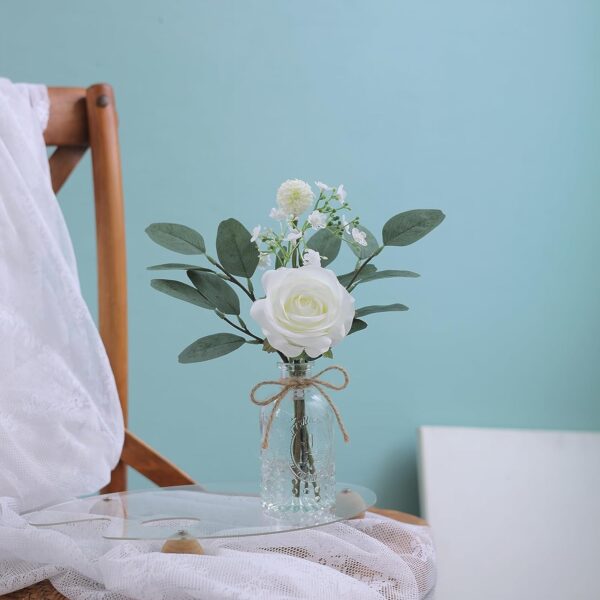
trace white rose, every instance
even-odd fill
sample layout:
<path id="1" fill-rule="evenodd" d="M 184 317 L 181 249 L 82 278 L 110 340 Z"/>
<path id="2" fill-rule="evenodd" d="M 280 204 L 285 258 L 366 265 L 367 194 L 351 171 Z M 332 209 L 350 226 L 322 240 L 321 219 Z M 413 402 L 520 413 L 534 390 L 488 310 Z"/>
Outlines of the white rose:
<path id="1" fill-rule="evenodd" d="M 311 265 L 292 269 L 283 267 L 278 269 L 265 272 L 262 278 L 262 284 L 267 297 L 254 302 L 250 311 L 251 316 L 257 321 L 271 346 L 289 358 L 298 357 L 304 350 L 311 359 L 317 357 L 333 347 L 348 334 L 355 314 L 354 299 L 338 281 L 334 271 Z"/>
<path id="2" fill-rule="evenodd" d="M 291 215 L 295 217 L 301 214 L 311 206 L 314 200 L 314 194 L 309 184 L 301 180 L 295 179 L 288 180 L 281 184 L 277 192 L 277 203 L 282 212 L 287 215 Z"/>

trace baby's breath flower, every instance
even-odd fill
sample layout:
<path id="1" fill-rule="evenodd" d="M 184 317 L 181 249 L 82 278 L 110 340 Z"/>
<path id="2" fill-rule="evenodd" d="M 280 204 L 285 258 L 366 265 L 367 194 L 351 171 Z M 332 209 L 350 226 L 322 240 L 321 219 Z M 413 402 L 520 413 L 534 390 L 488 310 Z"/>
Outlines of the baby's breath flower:
<path id="1" fill-rule="evenodd" d="M 295 241 L 302 237 L 303 234 L 299 231 L 295 229 L 290 229 L 288 233 L 283 240 L 288 241 Z"/>
<path id="2" fill-rule="evenodd" d="M 333 188 L 330 186 L 320 181 L 316 181 L 315 184 L 322 192 L 325 192 L 332 191 Z"/>
<path id="3" fill-rule="evenodd" d="M 345 204 L 345 200 L 347 196 L 347 193 L 345 189 L 343 184 L 340 184 L 338 188 L 337 189 L 337 194 L 339 202 L 343 205 Z"/>
<path id="4" fill-rule="evenodd" d="M 350 224 L 347 220 L 346 215 L 342 215 L 341 218 L 341 225 L 346 233 L 350 233 Z"/>
<path id="5" fill-rule="evenodd" d="M 279 208 L 273 207 L 268 215 L 275 220 L 280 221 L 286 220 L 287 216 L 286 212 Z"/>
<path id="6" fill-rule="evenodd" d="M 258 263 L 259 268 L 266 269 L 271 267 L 272 265 L 272 259 L 270 254 L 262 253 L 259 256 L 259 265 Z"/>
<path id="7" fill-rule="evenodd" d="M 351 233 L 353 238 L 355 242 L 362 246 L 366 246 L 368 245 L 366 239 L 366 233 L 362 231 L 361 232 L 358 228 L 354 227 Z"/>
<path id="8" fill-rule="evenodd" d="M 292 215 L 296 217 L 308 209 L 312 204 L 314 200 L 314 194 L 309 184 L 301 180 L 295 179 L 285 181 L 279 188 L 277 192 L 277 203 L 280 209 L 288 215 Z"/>
<path id="9" fill-rule="evenodd" d="M 327 226 L 327 217 L 328 216 L 317 210 L 315 210 L 309 215 L 307 219 L 310 224 L 312 228 L 316 230 L 323 229 Z"/>
<path id="10" fill-rule="evenodd" d="M 261 227 L 262 226 L 258 225 L 252 229 L 252 231 L 251 242 L 254 242 L 258 239 L 261 232 Z"/>
<path id="11" fill-rule="evenodd" d="M 311 249 L 306 249 L 304 253 L 302 258 L 304 266 L 312 266 L 321 267 L 321 258 L 320 253 Z"/>

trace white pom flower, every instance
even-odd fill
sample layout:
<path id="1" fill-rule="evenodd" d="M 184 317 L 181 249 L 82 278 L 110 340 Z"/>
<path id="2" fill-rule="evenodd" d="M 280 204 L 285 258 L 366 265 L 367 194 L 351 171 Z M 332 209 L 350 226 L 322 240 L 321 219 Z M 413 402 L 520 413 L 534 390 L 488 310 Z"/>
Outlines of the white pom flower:
<path id="1" fill-rule="evenodd" d="M 286 220 L 287 216 L 286 212 L 279 208 L 273 207 L 268 215 L 275 220 L 280 221 Z"/>
<path id="2" fill-rule="evenodd" d="M 337 189 L 337 194 L 340 204 L 344 205 L 347 196 L 347 192 L 345 191 L 343 183 L 342 185 L 341 183 Z"/>
<path id="3" fill-rule="evenodd" d="M 314 250 L 310 249 L 306 249 L 304 253 L 302 258 L 304 266 L 312 266 L 321 267 L 321 258 L 320 253 Z"/>
<path id="4" fill-rule="evenodd" d="M 314 194 L 309 184 L 301 180 L 294 179 L 285 181 L 279 188 L 277 192 L 277 203 L 280 209 L 288 215 L 296 217 L 308 209 L 312 204 L 314 200 Z"/>
<path id="5" fill-rule="evenodd" d="M 354 299 L 339 282 L 334 271 L 311 265 L 297 268 L 282 268 L 266 271 L 262 277 L 262 285 L 267 297 L 254 302 L 250 311 L 251 317 L 257 321 L 270 345 L 290 359 L 305 353 L 312 358 L 318 357 L 342 340 L 349 332 L 355 314 Z"/>
<path id="6" fill-rule="evenodd" d="M 299 231 L 295 229 L 290 229 L 288 233 L 283 240 L 288 241 L 295 241 L 302 237 L 303 234 Z"/>
<path id="7" fill-rule="evenodd" d="M 308 221 L 313 229 L 317 230 L 326 228 L 327 222 L 327 215 L 315 209 L 308 217 Z"/>
<path id="8" fill-rule="evenodd" d="M 315 184 L 322 192 L 327 192 L 332 190 L 333 188 L 330 186 L 320 181 L 316 181 Z"/>
<path id="9" fill-rule="evenodd" d="M 368 244 L 366 240 L 366 233 L 354 227 L 352 230 L 351 235 L 355 242 L 362 246 L 367 246 Z"/>
<path id="10" fill-rule="evenodd" d="M 262 226 L 258 225 L 252 229 L 251 242 L 255 242 L 258 238 L 261 232 L 261 227 Z"/>

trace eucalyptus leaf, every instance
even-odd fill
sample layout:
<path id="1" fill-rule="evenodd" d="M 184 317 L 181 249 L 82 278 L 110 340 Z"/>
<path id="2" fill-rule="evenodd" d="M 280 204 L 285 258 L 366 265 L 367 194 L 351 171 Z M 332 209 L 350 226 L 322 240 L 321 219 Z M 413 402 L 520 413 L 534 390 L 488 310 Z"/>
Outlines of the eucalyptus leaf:
<path id="1" fill-rule="evenodd" d="M 367 259 L 376 253 L 380 247 L 378 242 L 374 235 L 365 227 L 359 225 L 358 229 L 366 234 L 366 246 L 359 245 L 353 238 L 351 234 L 347 233 L 344 234 L 344 239 L 347 243 L 354 254 L 361 260 Z"/>
<path id="2" fill-rule="evenodd" d="M 188 277 L 200 294 L 211 304 L 223 313 L 236 315 L 240 315 L 240 305 L 238 296 L 232 288 L 222 279 L 217 274 L 193 270 L 187 271 Z"/>
<path id="3" fill-rule="evenodd" d="M 179 354 L 179 363 L 188 363 L 203 362 L 226 355 L 236 350 L 246 343 L 245 338 L 229 333 L 219 333 L 200 338 L 187 347 Z"/>
<path id="4" fill-rule="evenodd" d="M 213 310 L 216 307 L 208 301 L 199 293 L 197 289 L 185 283 L 176 280 L 162 279 L 153 279 L 151 282 L 151 286 L 155 289 L 161 292 L 176 298 L 196 305 L 205 308 Z"/>
<path id="5" fill-rule="evenodd" d="M 196 254 L 204 254 L 206 249 L 203 237 L 195 230 L 183 225 L 171 223 L 155 223 L 147 227 L 145 231 L 150 238 L 156 243 L 170 250 L 183 254 L 191 255 Z"/>
<path id="6" fill-rule="evenodd" d="M 342 242 L 341 238 L 333 233 L 328 229 L 321 229 L 311 236 L 311 237 L 306 244 L 307 248 L 319 252 L 321 259 L 321 266 L 325 267 L 331 263 L 338 255 Z"/>
<path id="7" fill-rule="evenodd" d="M 372 264 L 367 264 L 361 271 L 355 281 L 359 280 L 366 276 L 373 274 L 377 271 L 377 267 Z M 338 280 L 342 286 L 347 287 L 354 277 L 356 273 L 356 270 L 351 272 L 344 274 L 338 276 Z"/>
<path id="8" fill-rule="evenodd" d="M 352 325 L 347 335 L 350 335 L 356 332 L 363 330 L 367 328 L 368 324 L 364 321 L 355 317 L 352 323 Z"/>
<path id="9" fill-rule="evenodd" d="M 147 270 L 153 271 L 156 270 L 197 270 L 209 272 L 215 272 L 211 269 L 194 265 L 187 264 L 181 263 L 166 263 L 164 264 L 155 265 L 147 267 Z"/>
<path id="10" fill-rule="evenodd" d="M 417 209 L 400 213 L 389 219 L 383 227 L 382 236 L 384 245 L 389 246 L 404 246 L 409 245 L 419 240 L 426 235 L 436 227 L 444 220 L 445 216 L 442 211 L 435 209 Z"/>
<path id="11" fill-rule="evenodd" d="M 247 278 L 251 278 L 257 268 L 259 260 L 259 252 L 257 244 L 251 241 L 251 233 L 238 221 L 232 218 L 221 222 L 218 227 L 216 245 L 218 258 L 225 270 L 234 275 Z"/>
<path id="12" fill-rule="evenodd" d="M 401 277 L 414 278 L 420 277 L 419 274 L 411 271 L 397 270 L 382 270 L 369 274 L 365 276 L 360 276 L 354 284 L 369 282 L 381 279 Z"/>
<path id="13" fill-rule="evenodd" d="M 391 304 L 389 305 L 373 305 L 364 307 L 357 309 L 355 313 L 355 317 L 359 318 L 375 313 L 391 312 L 400 311 L 407 311 L 408 307 L 402 304 Z"/>

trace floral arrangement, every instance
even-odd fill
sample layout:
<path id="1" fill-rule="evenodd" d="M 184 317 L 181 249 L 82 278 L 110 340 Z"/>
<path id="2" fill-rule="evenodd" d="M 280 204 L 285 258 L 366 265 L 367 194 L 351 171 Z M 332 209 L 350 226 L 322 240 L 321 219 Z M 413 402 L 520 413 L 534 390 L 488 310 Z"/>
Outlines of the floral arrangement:
<path id="1" fill-rule="evenodd" d="M 387 247 L 408 245 L 418 241 L 443 221 L 444 215 L 440 210 L 420 209 L 399 213 L 386 222 L 381 232 L 382 244 L 352 213 L 344 185 L 333 187 L 316 181 L 317 195 L 305 181 L 294 179 L 283 182 L 277 191 L 276 204 L 269 215 L 277 224 L 269 227 L 256 226 L 250 231 L 232 217 L 219 224 L 216 241 L 217 259 L 207 253 L 204 239 L 200 233 L 184 225 L 168 223 L 154 223 L 145 230 L 154 242 L 179 254 L 204 256 L 209 266 L 175 263 L 151 266 L 149 270 L 184 270 L 191 284 L 171 279 L 153 279 L 150 285 L 159 291 L 209 310 L 238 333 L 218 333 L 202 337 L 183 350 L 179 356 L 181 363 L 202 362 L 228 354 L 246 344 L 259 345 L 265 352 L 277 352 L 284 362 L 310 361 L 322 356 L 332 358 L 332 348 L 345 337 L 368 327 L 364 317 L 374 313 L 408 310 L 405 305 L 397 303 L 356 308 L 352 293 L 358 286 L 380 279 L 398 277 L 418 277 L 417 273 L 404 270 L 378 270 L 372 261 Z M 344 243 L 354 254 L 357 260 L 353 271 L 337 275 L 327 267 L 335 260 Z M 250 314 L 263 334 L 254 333 L 242 317 L 238 289 L 251 301 Z M 258 299 L 252 279 L 258 268 L 264 270 L 262 277 L 263 296 Z"/>

